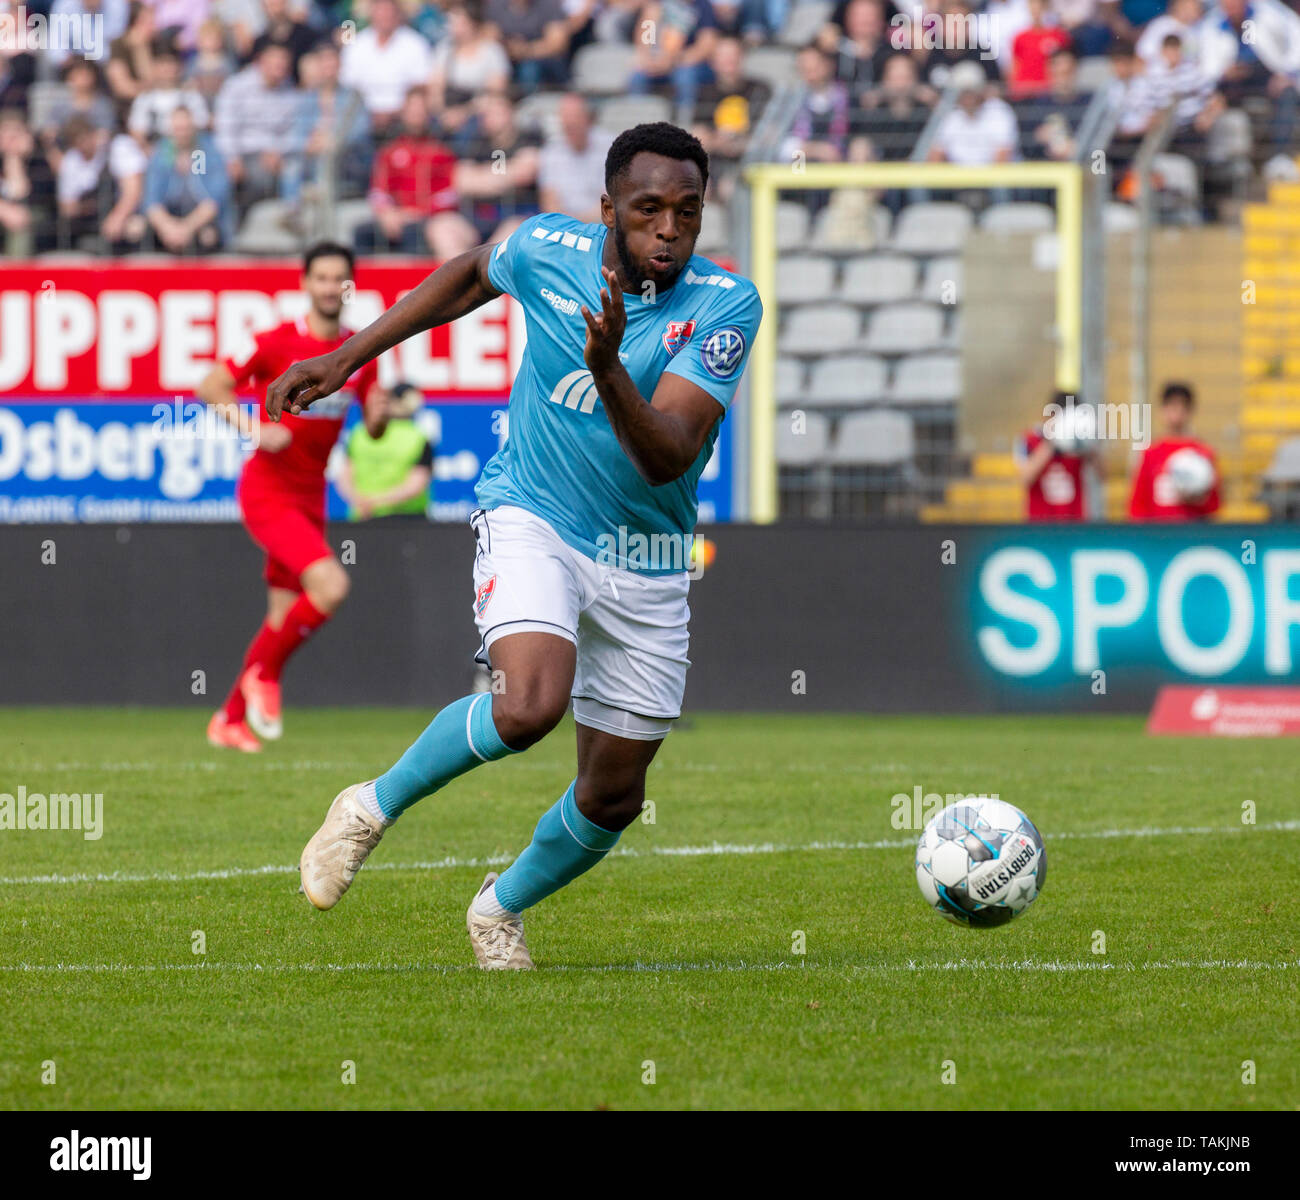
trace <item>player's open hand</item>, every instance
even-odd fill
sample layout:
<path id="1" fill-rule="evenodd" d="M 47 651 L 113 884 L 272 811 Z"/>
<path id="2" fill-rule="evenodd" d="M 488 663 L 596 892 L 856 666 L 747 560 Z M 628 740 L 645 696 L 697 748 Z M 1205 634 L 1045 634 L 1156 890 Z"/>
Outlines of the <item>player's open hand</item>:
<path id="1" fill-rule="evenodd" d="M 294 364 L 268 387 L 266 398 L 267 411 L 273 421 L 278 421 L 283 411 L 298 414 L 304 411 L 315 401 L 339 391 L 347 381 L 350 372 L 337 356 L 337 351 Z"/>
<path id="2" fill-rule="evenodd" d="M 602 266 L 602 275 L 608 284 L 600 292 L 602 313 L 595 317 L 585 305 L 580 309 L 589 329 L 583 359 L 595 376 L 618 365 L 621 340 L 626 327 L 626 312 L 621 288 L 614 270 Z"/>

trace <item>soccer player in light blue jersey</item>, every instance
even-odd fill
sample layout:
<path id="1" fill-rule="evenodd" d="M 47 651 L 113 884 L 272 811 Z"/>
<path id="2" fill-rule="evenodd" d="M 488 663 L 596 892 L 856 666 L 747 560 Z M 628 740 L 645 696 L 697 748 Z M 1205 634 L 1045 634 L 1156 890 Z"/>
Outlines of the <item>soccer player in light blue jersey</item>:
<path id="1" fill-rule="evenodd" d="M 447 262 L 383 316 L 331 353 L 294 365 L 271 386 L 269 412 L 300 412 L 399 341 L 453 320 L 506 292 L 523 305 L 528 344 L 510 395 L 509 440 L 485 467 L 477 486 L 474 618 L 482 636 L 480 655 L 501 685 L 446 706 L 394 766 L 376 779 L 343 789 L 303 853 L 299 867 L 304 894 L 320 910 L 337 903 L 382 835 L 404 810 L 472 768 L 526 749 L 552 731 L 572 701 L 577 730 L 577 776 L 537 824 L 531 842 L 501 877 L 489 872 L 466 917 L 477 960 L 484 969 L 531 968 L 522 919 L 523 912 L 597 864 L 642 809 L 647 768 L 680 711 L 687 667 L 690 551 L 697 512 L 697 485 L 738 384 L 763 313 L 754 284 L 695 255 L 708 172 L 707 155 L 695 137 L 663 122 L 624 131 L 609 148 L 600 223 L 586 224 L 553 212 L 530 218 L 502 242 L 477 248 Z"/>

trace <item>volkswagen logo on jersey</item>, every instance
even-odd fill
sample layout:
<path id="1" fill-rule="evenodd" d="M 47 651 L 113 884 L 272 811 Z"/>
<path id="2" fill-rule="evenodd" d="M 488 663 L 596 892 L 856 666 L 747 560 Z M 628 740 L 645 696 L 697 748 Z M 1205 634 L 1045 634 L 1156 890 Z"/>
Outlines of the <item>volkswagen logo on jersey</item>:
<path id="1" fill-rule="evenodd" d="M 662 339 L 663 345 L 670 356 L 674 356 L 690 339 L 693 334 L 695 326 L 695 319 L 690 319 L 683 321 L 672 321 L 668 322 Z"/>
<path id="2" fill-rule="evenodd" d="M 737 326 L 729 326 L 715 331 L 706 339 L 701 348 L 701 362 L 708 373 L 718 379 L 725 379 L 735 374 L 743 361 L 746 344 L 744 334 Z"/>

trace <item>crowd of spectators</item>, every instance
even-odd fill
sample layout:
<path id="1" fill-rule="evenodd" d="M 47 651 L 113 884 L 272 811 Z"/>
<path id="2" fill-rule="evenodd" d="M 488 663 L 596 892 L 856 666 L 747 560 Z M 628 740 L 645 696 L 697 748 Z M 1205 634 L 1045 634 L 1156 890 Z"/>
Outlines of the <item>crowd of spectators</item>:
<path id="1" fill-rule="evenodd" d="M 630 58 L 623 95 L 661 95 L 676 120 L 698 132 L 713 158 L 718 194 L 723 200 L 773 86 L 748 68 L 751 54 L 785 35 L 814 0 L 31 0 L 0 0 L 0 18 L 36 13 L 98 18 L 104 45 L 94 54 L 0 38 L 0 232 L 10 253 L 79 247 L 123 253 L 139 248 L 198 254 L 230 247 L 241 220 L 259 200 L 278 200 L 289 228 L 326 183 L 333 199 L 366 199 L 370 218 L 354 232 L 360 250 L 447 254 L 504 232 L 541 206 L 596 218 L 605 149 L 616 130 L 601 128 L 592 98 L 575 87 L 574 57 L 592 43 L 624 46 Z M 910 157 L 945 90 L 959 94 L 927 146 L 931 159 L 981 164 L 1024 158 L 1069 159 L 1092 94 L 1104 85 L 1116 114 L 1115 146 L 1122 160 L 1166 109 L 1174 109 L 1175 147 L 1214 158 L 1216 144 L 1266 146 L 1280 172 L 1292 164 L 1300 110 L 1300 0 L 1098 0 L 896 0 L 843 0 L 819 4 L 793 64 L 800 97 L 782 151 L 810 161 L 887 161 Z M 547 128 L 520 119 L 520 102 L 541 89 L 564 93 Z M 1080 86 L 1080 60 L 1108 63 Z"/>

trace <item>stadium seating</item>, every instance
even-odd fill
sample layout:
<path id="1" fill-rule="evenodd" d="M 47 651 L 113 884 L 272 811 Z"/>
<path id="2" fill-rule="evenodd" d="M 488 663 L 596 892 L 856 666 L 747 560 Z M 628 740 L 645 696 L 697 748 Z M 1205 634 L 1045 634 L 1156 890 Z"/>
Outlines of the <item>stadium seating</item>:
<path id="1" fill-rule="evenodd" d="M 574 56 L 571 69 L 572 81 L 575 88 L 581 92 L 597 95 L 612 95 L 625 92 L 633 70 L 634 48 L 630 45 L 595 42 L 580 48 Z"/>

